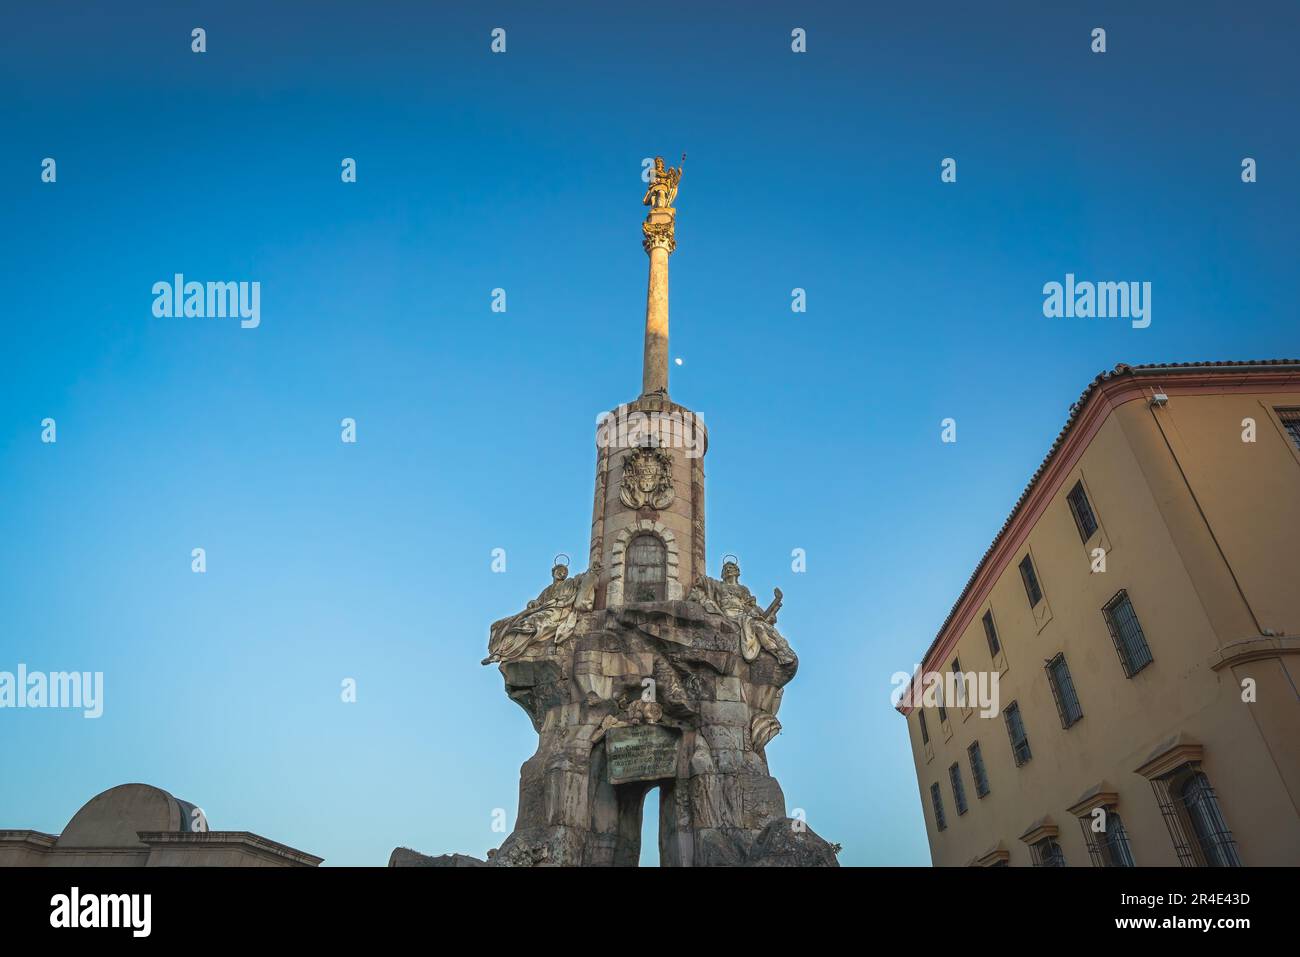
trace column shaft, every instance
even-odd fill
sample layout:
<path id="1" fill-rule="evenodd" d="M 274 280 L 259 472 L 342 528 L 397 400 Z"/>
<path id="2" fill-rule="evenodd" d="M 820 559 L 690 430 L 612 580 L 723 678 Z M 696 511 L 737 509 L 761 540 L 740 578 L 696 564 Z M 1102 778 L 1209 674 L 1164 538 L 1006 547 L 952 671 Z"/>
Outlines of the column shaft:
<path id="1" fill-rule="evenodd" d="M 643 375 L 643 395 L 658 392 L 666 395 L 668 390 L 668 326 L 669 322 L 668 299 L 668 249 L 661 245 L 654 245 L 648 250 L 649 260 L 649 275 L 647 297 Z"/>

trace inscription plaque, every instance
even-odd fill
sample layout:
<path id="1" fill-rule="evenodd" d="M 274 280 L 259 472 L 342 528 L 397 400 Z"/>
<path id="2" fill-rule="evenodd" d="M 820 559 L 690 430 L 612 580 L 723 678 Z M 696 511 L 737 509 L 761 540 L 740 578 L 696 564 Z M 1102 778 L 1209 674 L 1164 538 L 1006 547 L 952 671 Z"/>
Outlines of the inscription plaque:
<path id="1" fill-rule="evenodd" d="M 610 729 L 605 736 L 610 784 L 616 784 L 635 781 L 645 781 L 676 777 L 680 732 L 657 725 L 635 725 Z"/>

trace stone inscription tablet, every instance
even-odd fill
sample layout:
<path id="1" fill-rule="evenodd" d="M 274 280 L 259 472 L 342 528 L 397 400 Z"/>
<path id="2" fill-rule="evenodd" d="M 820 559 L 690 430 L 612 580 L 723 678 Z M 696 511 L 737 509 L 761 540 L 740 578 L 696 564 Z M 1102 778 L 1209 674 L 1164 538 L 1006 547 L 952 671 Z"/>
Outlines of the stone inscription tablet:
<path id="1" fill-rule="evenodd" d="M 610 784 L 671 778 L 676 775 L 680 732 L 657 725 L 637 725 L 610 729 L 605 736 Z"/>

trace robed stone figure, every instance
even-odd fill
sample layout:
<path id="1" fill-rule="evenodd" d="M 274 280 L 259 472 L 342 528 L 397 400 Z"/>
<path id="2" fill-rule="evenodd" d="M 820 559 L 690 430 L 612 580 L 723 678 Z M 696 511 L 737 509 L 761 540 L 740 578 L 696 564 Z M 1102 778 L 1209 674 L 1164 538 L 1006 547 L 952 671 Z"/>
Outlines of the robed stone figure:
<path id="1" fill-rule="evenodd" d="M 600 568 L 599 563 L 570 580 L 567 566 L 558 563 L 552 567 L 553 581 L 519 613 L 493 623 L 490 629 L 489 656 L 482 661 L 483 665 L 518 658 L 532 645 L 554 638 L 557 644 L 566 640 L 572 632 L 580 614 L 593 608 L 595 590 Z"/>
<path id="2" fill-rule="evenodd" d="M 793 664 L 798 659 L 787 642 L 775 627 L 776 613 L 781 601 L 780 590 L 775 590 L 776 598 L 767 610 L 761 609 L 749 589 L 739 583 L 740 570 L 737 563 L 729 561 L 724 564 L 721 581 L 703 576 L 696 580 L 687 599 L 702 603 L 707 611 L 724 616 L 738 625 L 741 633 L 740 650 L 745 661 L 754 661 L 762 650 L 767 650 L 783 665 Z"/>

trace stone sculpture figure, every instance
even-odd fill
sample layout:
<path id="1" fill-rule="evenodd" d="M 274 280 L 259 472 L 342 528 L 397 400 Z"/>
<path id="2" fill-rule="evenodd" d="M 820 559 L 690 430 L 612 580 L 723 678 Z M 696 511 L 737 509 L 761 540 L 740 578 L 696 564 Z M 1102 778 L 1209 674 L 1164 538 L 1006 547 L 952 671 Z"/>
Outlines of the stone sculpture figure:
<path id="1" fill-rule="evenodd" d="M 780 589 L 774 589 L 775 599 L 766 610 L 759 608 L 756 599 L 747 587 L 739 584 L 740 568 L 736 561 L 726 561 L 723 566 L 721 581 L 704 576 L 696 580 L 687 600 L 701 602 L 709 612 L 722 615 L 739 625 L 741 633 L 740 650 L 745 661 L 754 661 L 762 650 L 769 651 L 782 666 L 792 664 L 798 659 L 785 639 L 775 627 L 776 613 L 782 601 Z"/>
<path id="2" fill-rule="evenodd" d="M 677 195 L 683 167 L 666 167 L 662 157 L 655 157 L 653 174 L 643 200 L 643 205 L 658 208 L 671 207 Z M 684 162 L 685 153 L 681 158 Z"/>
<path id="3" fill-rule="evenodd" d="M 554 637 L 556 644 L 564 642 L 572 632 L 580 614 L 592 610 L 600 565 L 595 563 L 589 570 L 569 579 L 567 566 L 558 562 L 552 568 L 553 581 L 519 613 L 497 621 L 490 627 L 489 656 L 481 661 L 483 665 L 516 659 L 532 646 Z"/>

